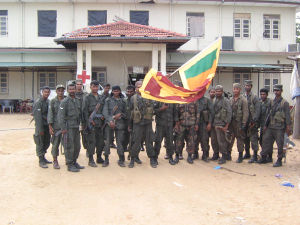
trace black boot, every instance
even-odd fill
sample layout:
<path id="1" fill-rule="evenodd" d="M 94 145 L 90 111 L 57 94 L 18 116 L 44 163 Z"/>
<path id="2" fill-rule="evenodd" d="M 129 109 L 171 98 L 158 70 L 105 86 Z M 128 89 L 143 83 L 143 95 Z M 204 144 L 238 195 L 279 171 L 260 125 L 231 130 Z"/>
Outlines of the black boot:
<path id="1" fill-rule="evenodd" d="M 266 164 L 267 163 L 266 156 L 261 156 L 261 158 L 256 162 L 259 164 Z"/>
<path id="2" fill-rule="evenodd" d="M 170 166 L 171 165 L 175 165 L 177 163 L 173 160 L 173 156 L 171 154 L 169 157 L 168 155 L 169 161 Z"/>
<path id="3" fill-rule="evenodd" d="M 231 153 L 232 152 L 228 152 L 227 156 L 226 154 L 226 159 L 227 161 L 231 161 L 232 160 Z"/>
<path id="4" fill-rule="evenodd" d="M 130 162 L 128 166 L 129 168 L 133 168 L 134 167 L 135 159 L 136 158 L 132 157 L 131 158 Z"/>
<path id="5" fill-rule="evenodd" d="M 155 163 L 155 159 L 156 158 L 152 157 L 150 159 L 150 164 L 152 168 L 156 168 L 157 166 L 156 161 Z"/>
<path id="6" fill-rule="evenodd" d="M 199 155 L 198 151 L 195 151 L 192 157 L 193 160 L 199 159 Z"/>
<path id="7" fill-rule="evenodd" d="M 184 159 L 182 155 L 182 154 L 183 153 L 179 154 L 179 160 L 183 160 Z"/>
<path id="8" fill-rule="evenodd" d="M 129 162 L 131 158 L 130 155 L 130 154 L 128 154 L 127 159 Z"/>
<path id="9" fill-rule="evenodd" d="M 239 152 L 239 156 L 236 162 L 237 163 L 242 163 L 243 159 L 243 153 L 241 152 Z"/>
<path id="10" fill-rule="evenodd" d="M 266 158 L 267 162 L 268 163 L 272 163 L 273 161 L 272 157 L 272 153 L 269 153 Z"/>
<path id="11" fill-rule="evenodd" d="M 245 150 L 245 154 L 243 158 L 244 159 L 250 159 L 251 155 L 250 157 L 250 150 L 248 149 L 249 150 Z"/>
<path id="12" fill-rule="evenodd" d="M 139 158 L 139 157 L 138 155 L 135 159 L 135 162 L 138 164 L 142 164 L 142 162 Z"/>
<path id="13" fill-rule="evenodd" d="M 56 169 L 60 169 L 60 167 L 57 160 L 57 157 L 53 157 L 53 168 Z"/>
<path id="14" fill-rule="evenodd" d="M 277 160 L 273 165 L 273 167 L 281 167 L 282 165 L 282 158 L 278 158 Z"/>
<path id="15" fill-rule="evenodd" d="M 203 151 L 202 158 L 203 161 L 208 162 L 209 162 L 208 157 L 208 152 Z"/>
<path id="16" fill-rule="evenodd" d="M 124 155 L 120 155 L 119 157 L 118 164 L 120 167 L 125 167 L 125 162 L 124 164 L 125 158 L 125 156 Z"/>
<path id="17" fill-rule="evenodd" d="M 97 167 L 97 166 L 94 160 L 93 155 L 91 155 L 90 157 L 89 155 L 89 160 L 88 165 L 91 167 Z"/>
<path id="18" fill-rule="evenodd" d="M 211 159 L 213 161 L 215 161 L 219 159 L 219 153 L 214 153 Z"/>
<path id="19" fill-rule="evenodd" d="M 48 166 L 46 162 L 44 161 L 44 157 L 43 156 L 39 156 L 39 166 L 42 168 L 48 168 Z"/>
<path id="20" fill-rule="evenodd" d="M 107 155 L 105 155 L 105 159 L 102 165 L 102 167 L 107 167 L 109 164 L 109 156 Z"/>
<path id="21" fill-rule="evenodd" d="M 97 154 L 97 158 L 96 162 L 99 164 L 102 164 L 104 161 L 101 156 L 101 154 Z"/>
<path id="22" fill-rule="evenodd" d="M 222 154 L 222 157 L 218 160 L 218 164 L 225 164 L 226 162 L 226 155 Z"/>
<path id="23" fill-rule="evenodd" d="M 175 157 L 174 162 L 177 164 L 179 161 L 179 154 L 176 154 Z"/>
<path id="24" fill-rule="evenodd" d="M 193 164 L 192 154 L 189 153 L 188 155 L 187 162 L 191 164 Z"/>
<path id="25" fill-rule="evenodd" d="M 257 155 L 257 151 L 254 151 L 254 153 L 250 160 L 249 159 L 248 163 L 257 163 L 258 159 Z"/>
<path id="26" fill-rule="evenodd" d="M 77 161 L 75 161 L 74 166 L 78 169 L 84 169 L 85 167 L 80 165 Z"/>
<path id="27" fill-rule="evenodd" d="M 158 156 L 156 156 L 155 155 L 154 160 L 157 166 L 159 164 L 158 161 Z"/>
<path id="28" fill-rule="evenodd" d="M 52 162 L 47 160 L 44 155 L 43 158 L 43 159 L 46 164 L 52 164 Z"/>
<path id="29" fill-rule="evenodd" d="M 68 166 L 68 171 L 73 172 L 78 172 L 81 170 L 74 165 L 75 164 L 71 164 L 69 165 Z"/>

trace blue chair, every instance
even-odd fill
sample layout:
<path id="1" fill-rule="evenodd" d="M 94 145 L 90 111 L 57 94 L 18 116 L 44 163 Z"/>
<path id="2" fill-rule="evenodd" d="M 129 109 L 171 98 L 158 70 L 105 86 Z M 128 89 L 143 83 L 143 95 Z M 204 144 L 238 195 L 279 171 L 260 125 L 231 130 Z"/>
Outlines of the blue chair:
<path id="1" fill-rule="evenodd" d="M 14 109 L 13 102 L 9 100 L 4 100 L 2 106 L 2 112 L 4 113 L 6 109 L 9 109 L 10 114 L 11 113 L 15 112 L 13 111 Z"/>

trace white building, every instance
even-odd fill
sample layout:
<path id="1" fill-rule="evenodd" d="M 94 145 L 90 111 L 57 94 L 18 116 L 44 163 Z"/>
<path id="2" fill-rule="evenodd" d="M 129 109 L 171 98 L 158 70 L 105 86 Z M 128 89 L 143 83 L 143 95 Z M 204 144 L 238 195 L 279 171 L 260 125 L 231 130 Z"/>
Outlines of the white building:
<path id="1" fill-rule="evenodd" d="M 169 72 L 174 70 L 218 37 L 223 37 L 223 45 L 217 73 L 213 84 L 222 84 L 227 90 L 231 90 L 234 82 L 242 82 L 246 79 L 253 79 L 255 93 L 264 86 L 270 88 L 277 83 L 282 83 L 285 89 L 284 94 L 286 98 L 290 99 L 289 90 L 290 75 L 293 61 L 287 60 L 287 56 L 298 54 L 299 49 L 295 42 L 296 38 L 295 29 L 295 13 L 300 10 L 300 1 L 296 0 L 184 0 L 43 0 L 0 0 L 0 99 L 32 99 L 38 96 L 40 87 L 47 85 L 53 88 L 60 83 L 65 84 L 66 80 L 75 79 L 76 73 L 84 69 L 95 79 L 113 84 L 119 84 L 124 89 L 137 75 L 140 79 L 150 67 Z M 102 25 L 96 29 L 102 35 L 94 34 L 71 41 L 68 37 L 75 34 L 83 35 L 89 25 L 106 24 L 110 27 L 114 27 L 114 21 L 122 20 L 151 26 L 150 31 L 143 37 L 136 38 L 134 34 L 139 30 L 137 25 L 130 28 L 132 32 L 124 36 L 120 32 L 112 35 L 112 29 L 105 36 Z M 154 33 L 159 29 L 165 29 L 158 35 Z M 62 36 L 67 33 L 71 34 Z"/>

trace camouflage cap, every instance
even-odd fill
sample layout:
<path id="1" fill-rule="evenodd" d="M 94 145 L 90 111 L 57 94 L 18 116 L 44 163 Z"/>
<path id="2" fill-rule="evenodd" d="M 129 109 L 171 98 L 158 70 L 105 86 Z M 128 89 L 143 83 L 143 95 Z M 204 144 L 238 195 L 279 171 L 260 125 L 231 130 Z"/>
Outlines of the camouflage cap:
<path id="1" fill-rule="evenodd" d="M 56 90 L 60 88 L 61 88 L 65 89 L 64 85 L 60 84 L 59 83 L 56 87 Z"/>
<path id="2" fill-rule="evenodd" d="M 279 84 L 276 85 L 275 84 L 273 90 L 281 90 L 282 91 L 283 90 L 283 86 Z"/>
<path id="3" fill-rule="evenodd" d="M 216 85 L 215 88 L 215 90 L 223 90 L 223 86 L 221 85 Z"/>
<path id="4" fill-rule="evenodd" d="M 246 85 L 252 85 L 252 80 L 245 80 L 244 83 Z"/>
<path id="5" fill-rule="evenodd" d="M 242 87 L 240 83 L 234 83 L 233 86 L 233 88 L 237 88 L 241 89 Z"/>

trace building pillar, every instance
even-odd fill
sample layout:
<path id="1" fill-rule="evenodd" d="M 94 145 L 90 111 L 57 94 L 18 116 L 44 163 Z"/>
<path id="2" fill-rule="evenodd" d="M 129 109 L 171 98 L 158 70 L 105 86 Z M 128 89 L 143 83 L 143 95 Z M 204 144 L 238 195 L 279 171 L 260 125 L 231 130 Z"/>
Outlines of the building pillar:
<path id="1" fill-rule="evenodd" d="M 162 74 L 166 75 L 166 44 L 162 44 L 160 50 L 161 50 L 160 59 L 160 65 Z"/>
<path id="2" fill-rule="evenodd" d="M 82 44 L 77 44 L 77 71 L 76 75 L 81 74 L 83 70 L 83 49 Z M 76 77 L 77 79 L 77 76 Z"/>
<path id="3" fill-rule="evenodd" d="M 158 70 L 158 46 L 157 44 L 153 44 L 152 47 L 152 68 L 156 70 Z"/>
<path id="4" fill-rule="evenodd" d="M 90 44 L 86 44 L 86 74 L 90 76 L 91 79 L 85 81 L 88 87 L 91 81 L 92 78 L 91 78 L 92 74 L 92 55 L 91 46 Z"/>

